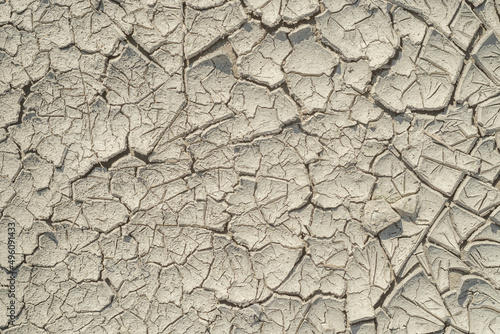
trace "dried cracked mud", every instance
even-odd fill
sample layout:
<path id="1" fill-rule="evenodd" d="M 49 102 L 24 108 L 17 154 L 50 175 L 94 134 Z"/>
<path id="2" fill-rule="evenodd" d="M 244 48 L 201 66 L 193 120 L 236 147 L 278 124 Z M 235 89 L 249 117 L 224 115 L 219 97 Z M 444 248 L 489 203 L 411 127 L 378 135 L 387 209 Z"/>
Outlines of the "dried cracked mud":
<path id="1" fill-rule="evenodd" d="M 7 334 L 70 333 L 212 333 L 497 334 L 500 329 L 500 0 L 0 0 L 0 307 L 0 331 Z"/>

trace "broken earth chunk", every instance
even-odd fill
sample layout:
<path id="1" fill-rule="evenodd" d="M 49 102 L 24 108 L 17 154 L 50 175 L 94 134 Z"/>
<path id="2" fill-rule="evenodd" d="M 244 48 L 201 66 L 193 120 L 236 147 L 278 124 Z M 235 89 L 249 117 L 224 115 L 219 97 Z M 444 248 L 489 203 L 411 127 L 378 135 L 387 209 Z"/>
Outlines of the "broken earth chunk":
<path id="1" fill-rule="evenodd" d="M 389 226 L 399 221 L 401 217 L 397 214 L 385 200 L 373 200 L 366 203 L 364 207 L 363 226 L 366 230 L 374 235 L 376 235 L 384 229 Z"/>

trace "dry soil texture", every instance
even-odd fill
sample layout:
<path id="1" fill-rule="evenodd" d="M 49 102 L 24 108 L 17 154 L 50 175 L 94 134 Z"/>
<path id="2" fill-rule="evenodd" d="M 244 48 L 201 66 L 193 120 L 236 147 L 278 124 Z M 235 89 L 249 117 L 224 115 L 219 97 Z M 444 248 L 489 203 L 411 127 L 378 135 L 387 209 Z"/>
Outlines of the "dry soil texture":
<path id="1" fill-rule="evenodd" d="M 0 310 L 0 332 L 7 334 L 70 333 L 109 334 L 204 333 L 455 334 L 500 334 L 500 37 L 499 0 L 0 0 Z M 16 305 L 12 320 L 9 305 Z"/>

